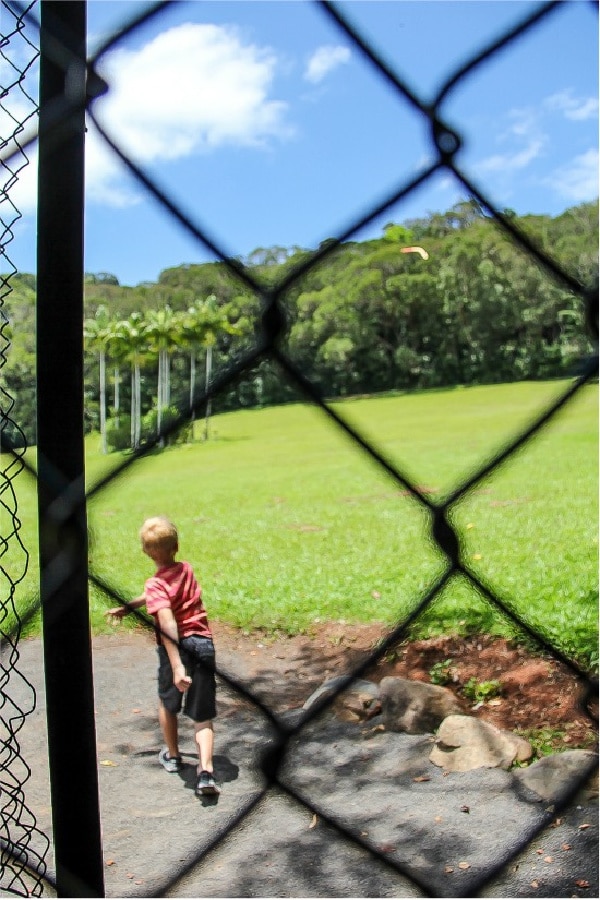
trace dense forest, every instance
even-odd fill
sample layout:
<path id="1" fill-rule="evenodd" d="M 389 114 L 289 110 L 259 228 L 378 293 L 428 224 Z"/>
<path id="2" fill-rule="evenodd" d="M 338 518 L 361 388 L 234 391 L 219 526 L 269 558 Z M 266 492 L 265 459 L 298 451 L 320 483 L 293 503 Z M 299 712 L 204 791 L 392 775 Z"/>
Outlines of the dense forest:
<path id="1" fill-rule="evenodd" d="M 258 249 L 241 261 L 265 291 L 290 279 L 282 298 L 288 323 L 280 348 L 325 397 L 571 376 L 593 349 L 580 299 L 563 288 L 540 265 L 519 249 L 473 201 L 464 201 L 447 212 L 384 227 L 381 239 L 342 243 L 299 277 L 289 278 L 314 252 L 296 247 Z M 88 430 L 100 430 L 105 450 L 139 446 L 178 410 L 189 409 L 192 399 L 218 372 L 256 346 L 262 307 L 261 298 L 221 262 L 166 268 L 155 282 L 126 288 L 109 272 L 85 275 L 85 413 Z M 2 310 L 8 319 L 1 332 L 10 342 L 2 372 L 2 389 L 15 400 L 12 411 L 5 409 L 2 430 L 17 443 L 20 429 L 29 444 L 35 444 L 35 276 L 20 273 L 10 276 Z M 516 225 L 582 283 L 589 284 L 598 279 L 598 201 L 570 208 L 558 217 L 512 215 Z M 273 404 L 299 399 L 297 392 L 272 361 L 265 357 L 213 401 L 213 411 Z M 429 259 L 399 250 L 415 243 L 426 249 Z"/>

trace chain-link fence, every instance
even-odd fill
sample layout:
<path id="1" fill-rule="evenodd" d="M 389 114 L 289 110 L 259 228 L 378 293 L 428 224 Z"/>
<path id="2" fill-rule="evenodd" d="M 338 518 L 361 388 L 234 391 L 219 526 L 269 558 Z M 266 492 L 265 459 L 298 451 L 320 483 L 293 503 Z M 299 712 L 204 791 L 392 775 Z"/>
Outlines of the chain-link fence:
<path id="1" fill-rule="evenodd" d="M 443 552 L 446 562 L 442 574 L 421 597 L 414 597 L 411 614 L 401 620 L 328 699 L 310 710 L 296 727 L 286 727 L 253 693 L 252 684 L 240 683 L 222 675 L 232 689 L 267 713 L 279 736 L 261 762 L 266 792 L 278 786 L 314 812 L 320 810 L 317 801 L 297 794 L 281 775 L 290 741 L 354 680 L 403 639 L 415 621 L 456 575 L 461 576 L 520 632 L 574 673 L 582 685 L 581 709 L 589 718 L 595 681 L 544 636 L 533 630 L 515 603 L 500 596 L 469 565 L 462 550 L 463 536 L 452 521 L 452 510 L 506 460 L 533 441 L 543 428 L 597 375 L 597 361 L 591 358 L 558 399 L 538 413 L 522 432 L 483 463 L 439 504 L 430 498 L 399 465 L 392 464 L 375 441 L 369 440 L 328 403 L 286 350 L 285 293 L 307 273 L 322 264 L 339 246 L 441 172 L 450 173 L 496 222 L 498 226 L 558 284 L 581 299 L 592 336 L 597 337 L 597 284 L 582 284 L 520 229 L 513 218 L 496 209 L 484 190 L 457 162 L 462 142 L 460 127 L 444 118 L 445 102 L 455 88 L 473 78 L 491 57 L 510 52 L 513 41 L 527 37 L 558 11 L 560 3 L 542 3 L 487 45 L 479 48 L 447 77 L 432 101 L 424 98 L 385 61 L 333 3 L 314 4 L 345 35 L 367 66 L 429 124 L 433 162 L 372 208 L 367 209 L 341 233 L 307 257 L 267 291 L 250 269 L 229 257 L 211 236 L 210 227 L 192 218 L 121 145 L 119 135 L 110 133 L 95 115 L 95 100 L 112 88 L 97 72 L 102 62 L 144 23 L 162 16 L 170 4 L 155 3 L 120 32 L 111 36 L 87 63 L 86 93 L 73 90 L 55 99 L 46 112 L 45 129 L 48 138 L 60 143 L 74 118 L 86 111 L 90 127 L 95 129 L 142 188 L 158 202 L 165 214 L 227 266 L 231 275 L 263 301 L 253 349 L 233 360 L 193 402 L 194 412 L 200 412 L 265 357 L 273 361 L 302 396 L 319 408 L 332 427 L 340 430 L 383 471 L 410 494 L 430 517 L 429 539 Z M 14 627 L 14 594 L 20 575 L 2 568 L 3 620 L 12 612 L 11 626 L 1 636 L 12 648 L 2 667 L 2 702 L 4 738 L 2 789 L 2 888 L 11 893 L 40 895 L 45 873 L 44 858 L 27 852 L 28 836 L 37 826 L 23 799 L 28 768 L 20 756 L 16 736 L 28 709 L 11 709 L 10 680 L 18 677 L 18 626 Z M 19 211 L 10 203 L 9 192 L 38 137 L 34 100 L 24 93 L 27 109 L 3 143 L 2 248 L 6 260 Z M 20 539 L 13 479 L 26 466 L 11 424 L 13 401 L 2 391 L 2 427 L 3 431 L 2 500 L 2 552 Z M 25 35 L 24 23 L 36 30 L 35 4 L 27 6 L 4 0 L 1 12 L 12 20 L 12 29 L 3 24 L 2 58 L 14 69 L 14 81 L 2 91 L 22 91 L 26 72 L 37 58 L 37 48 Z M 39 36 L 54 64 L 72 85 L 81 83 L 81 60 L 69 37 L 69 13 L 64 13 L 59 27 Z M 156 438 L 132 454 L 93 487 L 86 498 L 97 497 L 108 486 L 131 471 L 166 437 L 177 432 L 189 419 L 188 405 Z M 52 484 L 53 496 L 59 499 L 41 522 L 41 529 L 54 533 L 73 515 L 77 516 L 77 493 L 73 483 Z M 106 595 L 108 603 L 125 601 L 123 595 L 92 570 L 88 579 Z M 26 63 L 15 64 L 14 42 L 25 41 L 30 51 Z M 342 823 L 328 816 L 328 823 L 353 841 L 358 839 Z M 57 389 L 50 379 L 39 384 L 40 397 Z M 40 490 L 46 490 L 42 474 L 29 469 L 29 475 L 40 479 Z M 2 281 L 2 297 L 10 290 L 10 276 Z M 573 795 L 587 773 L 573 782 Z M 5 317 L 0 331 L 6 348 Z M 591 22 L 597 5 L 589 3 Z M 180 872 L 169 882 L 172 889 L 180 877 Z M 237 828 L 244 817 L 242 813 L 231 828 Z M 57 541 L 56 560 L 63 552 Z M 75 11 L 80 4 L 63 4 Z M 524 835 L 522 845 L 531 840 L 531 835 Z M 364 842 L 371 854 L 378 852 Z M 21 546 L 25 567 L 27 554 Z M 410 878 L 400 864 L 397 869 Z"/>
<path id="2" fill-rule="evenodd" d="M 36 702 L 35 689 L 20 669 L 18 644 L 20 631 L 15 596 L 28 568 L 29 554 L 23 543 L 14 482 L 23 469 L 24 439 L 15 418 L 14 399 L 0 385 L 0 444 L 5 445 L 5 436 L 15 447 L 11 453 L 2 455 L 0 467 L 0 637 L 2 648 L 0 671 L 0 728 L 3 736 L 0 763 L 0 891 L 25 896 L 29 890 L 40 891 L 46 868 L 45 858 L 50 841 L 37 827 L 36 817 L 27 806 L 25 787 L 31 772 L 21 752 L 19 736 L 27 715 L 34 709 Z M 2 61 L 2 98 L 0 102 L 2 121 L 2 149 L 0 211 L 0 255 L 5 273 L 0 279 L 0 369 L 4 366 L 10 343 L 10 323 L 2 308 L 11 290 L 10 279 L 16 270 L 10 263 L 10 246 L 21 214 L 12 201 L 11 190 L 29 162 L 28 153 L 20 142 L 28 123 L 37 128 L 37 100 L 28 93 L 25 83 L 27 73 L 39 57 L 39 49 L 27 36 L 24 19 L 32 5 L 21 10 L 2 8 L 0 57 Z"/>

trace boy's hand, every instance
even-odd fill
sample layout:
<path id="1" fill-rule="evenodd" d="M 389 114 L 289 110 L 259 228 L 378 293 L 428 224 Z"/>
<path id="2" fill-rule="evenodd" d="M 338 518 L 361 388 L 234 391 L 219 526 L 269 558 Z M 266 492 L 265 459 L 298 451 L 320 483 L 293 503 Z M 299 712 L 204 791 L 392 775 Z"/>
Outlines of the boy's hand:
<path id="1" fill-rule="evenodd" d="M 173 671 L 173 683 L 179 691 L 183 693 L 188 689 L 192 682 L 192 678 L 187 675 L 184 665 L 182 664 L 175 667 Z"/>
<path id="2" fill-rule="evenodd" d="M 110 619 L 116 619 L 117 621 L 121 619 L 128 613 L 128 609 L 125 607 L 117 607 L 105 611 L 104 615 Z"/>

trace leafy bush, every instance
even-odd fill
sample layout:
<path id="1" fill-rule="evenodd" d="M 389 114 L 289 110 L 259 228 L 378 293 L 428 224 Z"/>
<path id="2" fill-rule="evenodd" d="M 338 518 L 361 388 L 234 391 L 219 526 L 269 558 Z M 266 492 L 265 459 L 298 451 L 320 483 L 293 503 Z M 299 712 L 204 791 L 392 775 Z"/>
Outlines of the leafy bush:
<path id="1" fill-rule="evenodd" d="M 152 409 L 142 418 L 141 427 L 141 443 L 144 444 L 156 438 L 158 431 L 158 413 L 157 409 Z M 192 434 L 192 423 L 188 421 L 176 431 L 171 433 L 164 439 L 164 443 L 168 445 L 173 445 L 183 443 L 191 440 Z M 179 410 L 175 407 L 163 408 L 161 412 L 161 431 L 168 430 L 179 417 Z"/>
<path id="2" fill-rule="evenodd" d="M 429 671 L 431 683 L 438 685 L 445 685 L 449 683 L 453 680 L 452 677 L 451 667 L 454 659 L 446 659 L 446 660 L 435 663 Z"/>
<path id="3" fill-rule="evenodd" d="M 494 680 L 481 682 L 477 682 L 476 678 L 472 677 L 463 687 L 463 693 L 467 698 L 475 703 L 482 703 L 502 693 L 502 685 L 500 681 Z"/>

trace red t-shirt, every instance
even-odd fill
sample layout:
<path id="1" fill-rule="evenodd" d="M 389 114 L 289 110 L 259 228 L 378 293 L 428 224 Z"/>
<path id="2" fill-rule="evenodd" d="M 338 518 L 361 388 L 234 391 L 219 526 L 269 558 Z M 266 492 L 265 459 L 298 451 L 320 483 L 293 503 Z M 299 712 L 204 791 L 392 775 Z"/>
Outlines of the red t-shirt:
<path id="1" fill-rule="evenodd" d="M 176 562 L 158 569 L 154 576 L 148 579 L 145 584 L 146 610 L 155 617 L 160 609 L 170 608 L 174 614 L 180 639 L 192 635 L 197 635 L 211 638 L 212 634 L 208 623 L 207 614 L 202 602 L 202 591 L 196 580 L 192 567 L 188 562 Z"/>

